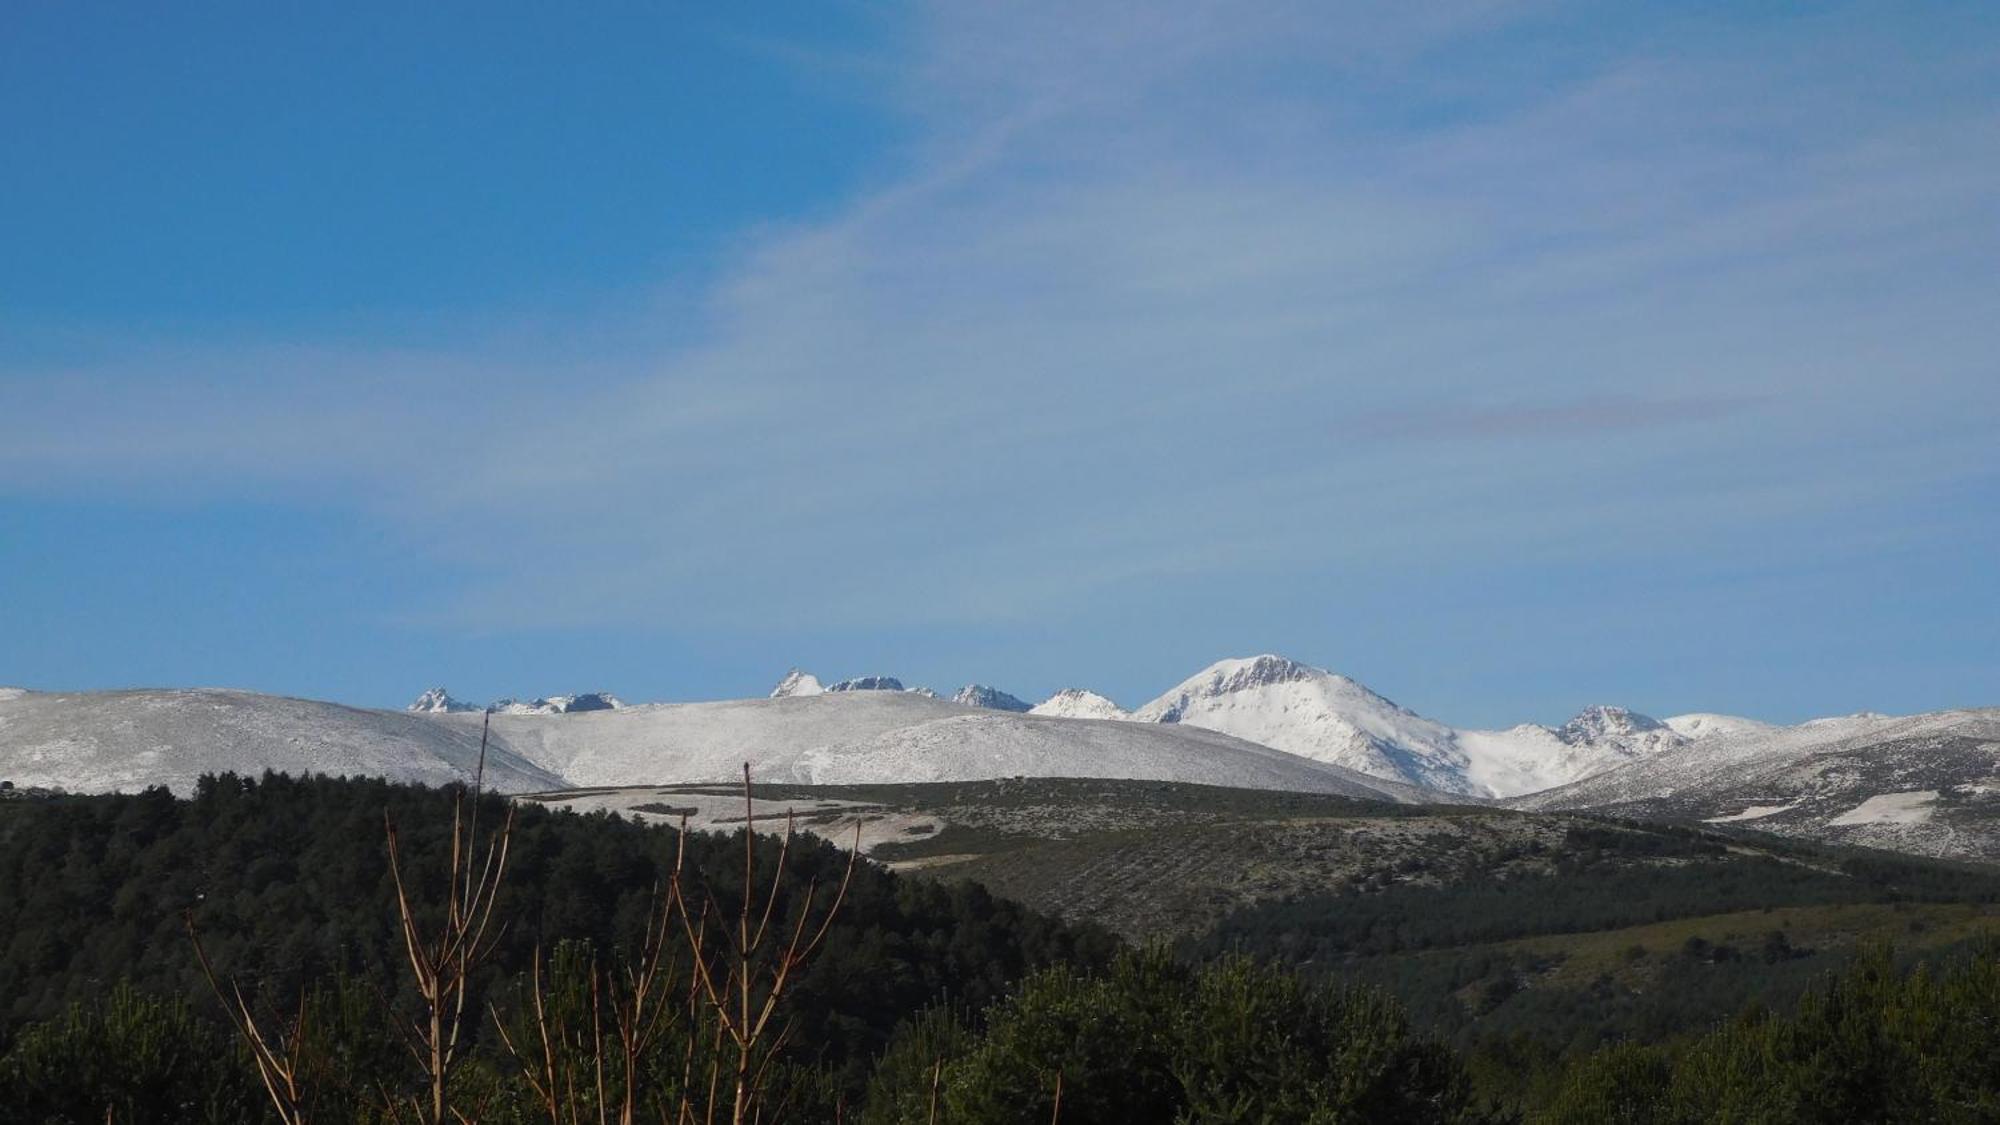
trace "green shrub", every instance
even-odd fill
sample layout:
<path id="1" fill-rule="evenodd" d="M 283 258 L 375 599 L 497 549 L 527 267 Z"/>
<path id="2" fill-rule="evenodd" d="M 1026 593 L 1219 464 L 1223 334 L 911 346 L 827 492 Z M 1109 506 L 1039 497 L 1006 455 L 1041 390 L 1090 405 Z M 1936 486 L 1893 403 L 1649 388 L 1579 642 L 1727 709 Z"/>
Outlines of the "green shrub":
<path id="1" fill-rule="evenodd" d="M 991 1009 L 981 1032 L 935 1016 L 912 1025 L 885 1056 L 870 1091 L 867 1122 L 926 1122 L 932 1068 L 940 1061 L 940 1121 L 992 1124 L 1050 1122 L 1060 1079 L 1061 1120 L 1068 1125 L 1146 1121 L 1212 1124 L 1257 1122 L 1451 1122 L 1473 1120 L 1464 1069 L 1442 1045 L 1413 1033 L 1398 1006 L 1374 992 L 1338 987 L 1232 957 L 1195 970 L 1155 951 L 1122 955 L 1104 975 L 1057 967 L 1030 976 L 1011 997 Z"/>
<path id="2" fill-rule="evenodd" d="M 73 1005 L 55 1019 L 25 1028 L 0 1060 L 0 1082 L 6 1119 L 30 1122 L 99 1125 L 109 1112 L 118 1125 L 171 1125 L 193 1121 L 251 1121 L 264 1115 L 264 1096 L 248 1060 L 230 1034 L 194 1017 L 186 1004 L 140 994 L 122 982 L 96 1003 Z"/>

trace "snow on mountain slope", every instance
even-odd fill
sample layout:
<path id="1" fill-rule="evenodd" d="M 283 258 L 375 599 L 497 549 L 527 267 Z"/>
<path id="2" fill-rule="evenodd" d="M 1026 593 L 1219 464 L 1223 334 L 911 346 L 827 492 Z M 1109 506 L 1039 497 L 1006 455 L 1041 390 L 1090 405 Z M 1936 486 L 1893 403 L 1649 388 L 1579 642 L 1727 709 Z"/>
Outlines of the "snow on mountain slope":
<path id="1" fill-rule="evenodd" d="M 327 703 L 233 691 L 203 689 L 62 693 L 31 692 L 0 701 L 0 777 L 21 786 L 46 786 L 80 792 L 133 791 L 160 784 L 185 795 L 201 774 L 231 771 L 255 775 L 267 769 L 297 774 L 368 775 L 429 784 L 471 779 L 479 748 L 479 715 L 426 715 L 358 709 Z M 485 779 L 489 787 L 510 793 L 561 785 L 561 779 L 495 745 L 489 748 Z"/>
<path id="2" fill-rule="evenodd" d="M 786 675 L 769 693 L 768 698 L 780 698 L 817 695 L 823 693 L 825 689 L 817 678 L 794 667 Z"/>
<path id="3" fill-rule="evenodd" d="M 1765 732 L 1777 729 L 1777 725 L 1743 717 L 1710 713 L 1691 713 L 1667 718 L 1664 722 L 1667 727 L 1689 739 L 1700 739 L 1721 736 L 1734 736 L 1754 732 Z"/>
<path id="4" fill-rule="evenodd" d="M 1137 720 L 1205 727 L 1375 776 L 1471 796 L 1507 796 L 1562 784 L 1680 743 L 1683 738 L 1658 721 L 1618 708 L 1593 706 L 1557 729 L 1528 724 L 1501 731 L 1461 731 L 1409 711 L 1351 679 L 1271 654 L 1214 664 L 1134 713 Z"/>
<path id="5" fill-rule="evenodd" d="M 1166 780 L 1415 801 L 1424 797 L 1413 790 L 1209 731 L 1178 727 L 1063 719 L 973 708 L 909 692 L 874 690 L 776 699 L 492 715 L 486 783 L 499 791 L 541 791 L 573 787 L 730 781 L 748 761 L 759 779 L 774 782 L 857 783 L 1065 776 Z M 433 784 L 470 777 L 485 716 L 479 713 L 379 711 L 231 691 L 199 690 L 20 695 L 0 702 L 0 777 L 20 787 L 56 787 L 76 791 L 133 790 L 160 783 L 185 793 L 203 773 L 315 772 L 374 776 Z"/>
<path id="6" fill-rule="evenodd" d="M 1961 858 L 2000 859 L 2000 709 L 1937 712 L 1901 718 L 1865 714 L 1813 721 L 1791 727 L 1748 728 L 1704 738 L 1569 785 L 1510 801 L 1516 807 L 1539 810 L 1600 810 L 1645 819 L 1696 820 L 1809 838 Z"/>
<path id="7" fill-rule="evenodd" d="M 761 781 L 820 784 L 977 779 L 1017 776 L 1068 776 L 1167 780 L 1351 795 L 1402 801 L 1421 800 L 1419 793 L 1398 785 L 1204 730 L 1071 720 L 975 709 L 906 692 L 876 690 L 791 698 L 640 706 L 609 714 L 569 716 L 558 722 L 534 716 L 494 716 L 494 736 L 511 750 L 579 787 L 729 781 L 747 760 Z M 470 728 L 475 717 L 438 715 L 428 721 Z"/>
<path id="8" fill-rule="evenodd" d="M 1556 736 L 1566 744 L 1574 746 L 1593 746 L 1616 745 L 1629 749 L 1636 757 L 1680 744 L 1685 739 L 1662 722 L 1620 707 L 1592 706 L 1580 712 L 1555 731 Z"/>
<path id="9" fill-rule="evenodd" d="M 1981 712 L 1940 712 L 1898 719 L 1869 713 L 1813 720 L 1793 726 L 1761 726 L 1728 730 L 1691 740 L 1661 754 L 1561 786 L 1519 797 L 1512 805 L 1536 808 L 1586 808 L 1686 794 L 1691 796 L 1731 784 L 1733 779 L 1816 753 L 1850 750 L 1955 726 L 1962 716 Z"/>
<path id="10" fill-rule="evenodd" d="M 1137 721 L 1200 726 L 1377 777 L 1469 795 L 1481 792 L 1467 777 L 1468 761 L 1451 728 L 1401 708 L 1351 679 L 1272 655 L 1219 661 L 1133 713 Z"/>
<path id="11" fill-rule="evenodd" d="M 1107 697 L 1084 689 L 1070 688 L 1059 691 L 1048 699 L 1030 709 L 1030 714 L 1056 717 L 1111 720 L 1130 720 L 1133 715 Z"/>
<path id="12" fill-rule="evenodd" d="M 1028 713 L 1031 709 L 1031 705 L 1013 695 L 985 685 L 969 684 L 959 690 L 952 698 L 952 702 L 965 706 L 1018 713 Z"/>

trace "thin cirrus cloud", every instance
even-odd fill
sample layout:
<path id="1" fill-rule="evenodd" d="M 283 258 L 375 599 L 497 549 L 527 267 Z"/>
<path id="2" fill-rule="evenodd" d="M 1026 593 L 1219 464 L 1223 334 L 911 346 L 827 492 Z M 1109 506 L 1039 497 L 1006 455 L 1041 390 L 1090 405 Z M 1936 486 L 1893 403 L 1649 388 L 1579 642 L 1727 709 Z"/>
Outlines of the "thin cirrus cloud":
<path id="1" fill-rule="evenodd" d="M 895 51 L 858 69 L 919 132 L 869 189 L 813 221 L 746 233 L 691 328 L 629 325 L 618 348 L 593 352 L 586 329 L 524 347 L 472 333 L 457 347 L 391 354 L 352 340 L 287 352 L 214 345 L 166 357 L 138 350 L 104 369 L 0 374 L 0 487 L 29 492 L 287 496 L 369 512 L 439 559 L 481 564 L 446 617 L 520 624 L 1006 621 L 1158 578 L 1395 565 L 1399 552 L 1614 554 L 1634 538 L 1724 552 L 1778 526 L 1837 534 L 1830 513 L 1860 503 L 1885 513 L 1985 472 L 1995 405 L 1989 264 L 2000 249 L 2000 99 L 1946 24 L 1871 56 L 1866 19 L 1800 18 L 1748 25 L 1663 18 L 1653 34 L 1555 35 L 1541 6 L 1473 4 L 1390 17 L 1284 5 L 1257 19 L 1199 4 L 920 9 Z M 484 544 L 497 520 L 511 520 L 508 558 L 496 564 Z M 1609 532 L 1567 543 L 1549 532 L 1580 520 Z"/>
<path id="2" fill-rule="evenodd" d="M 1601 398 L 1554 405 L 1520 405 L 1473 407 L 1446 404 L 1385 411 L 1352 419 L 1340 429 L 1341 435 L 1357 439 L 1382 441 L 1532 438 L 1555 438 L 1608 431 L 1668 428 L 1724 418 L 1765 405 L 1763 400 L 1723 396 L 1705 398 L 1657 400 Z"/>

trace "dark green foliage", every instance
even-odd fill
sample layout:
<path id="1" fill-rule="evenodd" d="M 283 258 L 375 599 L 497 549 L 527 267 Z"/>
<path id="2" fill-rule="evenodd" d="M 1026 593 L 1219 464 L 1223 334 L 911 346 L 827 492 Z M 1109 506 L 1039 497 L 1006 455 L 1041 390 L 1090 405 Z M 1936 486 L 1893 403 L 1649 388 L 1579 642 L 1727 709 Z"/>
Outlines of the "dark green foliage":
<path id="1" fill-rule="evenodd" d="M 1611 841 L 1629 841 L 1640 853 L 1588 850 L 1566 854 L 1550 874 L 1473 883 L 1397 886 L 1381 891 L 1356 891 L 1298 897 L 1251 906 L 1232 913 L 1190 949 L 1201 956 L 1235 950 L 1294 964 L 1335 964 L 1359 956 L 1413 952 L 1549 934 L 1615 929 L 1681 918 L 1779 906 L 1908 901 L 2000 901 L 2000 873 L 1911 860 L 1851 858 L 1836 872 L 1770 857 L 1713 857 L 1706 842 L 1689 843 L 1687 861 L 1668 865 L 1635 865 L 1626 861 L 1634 854 L 1656 854 L 1665 841 L 1657 836 L 1618 832 Z"/>
<path id="2" fill-rule="evenodd" d="M 1403 1002 L 1419 1024 L 1474 1058 L 1483 1091 L 1520 1097 L 1537 1077 L 1530 1066 L 1481 1066 L 1479 1056 L 1494 1050 L 1550 1061 L 1627 1040 L 1656 1042 L 1725 1020 L 1752 1001 L 1788 1007 L 1813 979 L 1845 963 L 1847 950 L 1798 945 L 1780 930 L 1738 945 L 1693 936 L 1656 951 L 1625 949 L 1624 967 L 1645 966 L 1637 984 L 1607 975 L 1556 986 L 1539 983 L 1562 959 L 1499 944 L 1517 939 L 1593 932 L 1774 907 L 1947 902 L 1988 903 L 2000 898 L 2000 876 L 1990 869 L 1860 852 L 1808 851 L 1769 841 L 1770 855 L 1724 854 L 1715 836 L 1663 827 L 1642 832 L 1608 823 L 1571 826 L 1548 874 L 1469 882 L 1404 884 L 1270 901 L 1233 911 L 1207 937 L 1183 944 L 1183 953 L 1200 960 L 1234 952 L 1383 989 Z"/>
<path id="3" fill-rule="evenodd" d="M 1469 1086 L 1460 1063 L 1438 1042 L 1413 1033 L 1399 1005 L 1373 990 L 1332 987 L 1232 957 L 1202 971 L 1178 1029 L 1180 1080 L 1189 1094 L 1184 1120 L 1200 1122 L 1289 1121 L 1307 1122 L 1456 1121 L 1468 1119 Z"/>
<path id="4" fill-rule="evenodd" d="M 265 1112 L 264 1094 L 231 1032 L 194 1016 L 185 1003 L 144 996 L 122 983 L 94 1003 L 73 1005 L 55 1019 L 26 1030 L 0 1060 L 0 1120 L 95 1125 L 110 1116 L 121 1125 L 171 1125 L 185 1121 L 259 1121 Z"/>
<path id="5" fill-rule="evenodd" d="M 980 1032 L 935 1013 L 916 1023 L 892 1049 L 877 1073 L 864 1120 L 881 1124 L 927 1121 L 933 1071 L 925 1058 L 938 1059 L 940 1121 L 1000 1124 L 1051 1121 L 1060 1077 L 1062 1121 L 1074 1125 L 1144 1121 L 1199 1123 L 1274 1122 L 1438 1122 L 1474 1120 L 1464 1069 L 1443 1046 L 1413 1033 L 1396 1005 L 1375 993 L 1335 987 L 1232 957 L 1197 970 L 1154 952 L 1122 955 L 1108 973 L 1090 974 L 1059 966 L 1037 973 L 989 1014 Z"/>
<path id="6" fill-rule="evenodd" d="M 874 1068 L 868 1092 L 864 1122 L 886 1125 L 899 1122 L 928 1122 L 933 1101 L 941 1098 L 942 1063 L 947 1059 L 955 1059 L 970 1051 L 977 1039 L 971 1026 L 974 1016 L 948 1005 L 928 1008 L 900 1030 Z"/>
<path id="7" fill-rule="evenodd" d="M 404 966 L 384 845 L 383 813 L 395 817 L 416 901 L 441 902 L 451 800 L 439 791 L 367 780 L 297 779 L 207 778 L 189 801 L 156 790 L 133 796 L 77 797 L 0 804 L 0 1050 L 27 1022 L 54 1018 L 73 1002 L 93 1000 L 120 978 L 220 1022 L 220 1012 L 191 955 L 181 913 L 191 907 L 218 971 L 243 985 L 262 1010 L 293 1010 L 301 990 L 328 989 L 346 977 L 345 1009 L 398 997 Z M 908 880 L 865 864 L 856 874 L 836 927 L 789 996 L 794 1064 L 831 1070 L 856 1089 L 892 1030 L 912 1012 L 946 997 L 983 1006 L 1033 967 L 1059 961 L 1101 965 L 1117 943 L 1101 930 L 1062 924 L 970 886 Z M 538 949 L 581 940 L 610 961 L 638 944 L 647 911 L 675 856 L 673 833 L 600 815 L 580 815 L 521 809 L 497 916 L 507 922 L 494 960 L 476 982 L 471 1010 L 480 1011 L 529 969 Z M 792 844 L 773 925 L 783 926 L 807 907 L 807 885 L 816 879 L 822 907 L 846 862 L 832 846 L 804 837 Z M 687 862 L 717 902 L 734 902 L 743 881 L 741 837 L 691 836 Z M 777 878 L 778 841 L 759 839 L 757 879 L 762 886 Z M 492 796 L 478 803 L 483 826 L 500 824 L 506 804 Z M 484 1020 L 475 1023 L 489 1057 L 498 1046 Z M 395 1058 L 402 1046 L 377 1032 L 372 1042 Z M 354 1058 L 352 1068 L 376 1069 L 389 1059 Z M 352 1038 L 339 1048 L 349 1053 L 373 1050 Z"/>
<path id="8" fill-rule="evenodd" d="M 1661 1125 L 1717 1121 L 1796 1122 L 1985 1122 L 2000 1119 L 2000 958 L 1990 947 L 1972 959 L 1942 968 L 1898 973 L 1885 950 L 1863 957 L 1848 972 L 1807 994 L 1791 1016 L 1750 1014 L 1686 1043 L 1656 1047 L 1620 1046 L 1601 1051 L 1572 1068 L 1542 1119 L 1557 1125 L 1610 1122 Z"/>
<path id="9" fill-rule="evenodd" d="M 1168 1121 L 1180 1100 L 1172 1074 L 1175 1017 L 1187 990 L 1187 971 L 1157 955 L 1122 956 L 1107 976 L 1094 976 L 1065 965 L 1032 976 L 995 1012 L 970 1052 L 946 1065 L 944 1100 L 948 1120 L 970 1122 L 1050 1121 L 1057 1073 L 1062 1075 L 1064 1120 L 1079 1125 L 1133 1120 Z"/>
<path id="10" fill-rule="evenodd" d="M 1579 825 L 1547 875 L 1444 886 L 1405 883 L 1242 910 L 1191 958 L 1123 952 L 1101 930 L 1060 924 L 970 886 L 903 880 L 870 866 L 858 871 L 836 928 L 787 998 L 791 1044 L 770 1075 L 785 1121 L 928 1122 L 934 1095 L 944 1122 L 1049 1122 L 1060 1076 L 1064 1122 L 1270 1123 L 1480 1121 L 1475 1089 L 1549 1122 L 2000 1121 L 2000 952 L 1959 949 L 1909 971 L 1881 952 L 1816 990 L 1805 986 L 1840 955 L 1808 931 L 1755 921 L 1688 941 L 1694 922 L 1655 929 L 1651 950 L 1602 936 L 1597 964 L 1481 942 L 1696 917 L 1745 906 L 1818 905 L 1840 918 L 1856 903 L 1994 900 L 2000 879 L 1988 871 L 1857 854 L 1805 863 L 1716 854 L 1712 836 Z M 191 906 L 220 971 L 244 984 L 273 1028 L 308 998 L 307 1075 L 317 1121 L 376 1122 L 380 1091 L 407 1088 L 411 1067 L 390 1026 L 405 976 L 381 834 L 384 810 L 396 818 L 419 902 L 438 901 L 451 802 L 440 792 L 373 782 L 219 778 L 186 802 L 164 794 L 0 802 L 0 1121 L 94 1122 L 267 1121 L 257 1080 L 196 969 L 179 916 Z M 527 985 L 538 954 L 545 954 L 545 995 L 573 1028 L 590 1020 L 589 969 L 614 967 L 633 948 L 674 852 L 672 834 L 619 819 L 523 810 L 499 910 L 508 927 L 472 1003 L 496 1006 L 518 1043 L 530 1038 Z M 545 1120 L 488 1020 L 452 1085 L 485 1125 Z M 707 1074 L 715 1030 L 697 1010 L 637 1061 L 653 1116 Z M 801 839 L 781 874 L 775 840 L 758 843 L 755 881 L 779 886 L 774 925 L 783 928 L 840 877 L 839 851 Z M 725 915 L 742 888 L 742 838 L 693 837 L 687 862 Z M 1892 919 L 1967 916 L 1968 907 L 1858 907 Z M 498 824 L 505 804 L 486 799 L 481 823 Z M 1571 986 L 1545 987 L 1548 972 L 1566 966 Z M 624 1066 L 612 1055 L 606 1077 L 617 1088 Z M 1729 1020 L 1751 995 L 1764 1005 Z"/>

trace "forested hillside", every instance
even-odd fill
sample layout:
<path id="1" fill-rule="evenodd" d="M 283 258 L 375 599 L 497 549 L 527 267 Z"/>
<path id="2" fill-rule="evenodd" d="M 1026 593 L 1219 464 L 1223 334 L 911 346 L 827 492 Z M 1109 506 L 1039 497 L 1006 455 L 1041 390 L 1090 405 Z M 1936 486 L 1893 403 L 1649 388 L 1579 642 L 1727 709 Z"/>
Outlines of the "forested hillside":
<path id="1" fill-rule="evenodd" d="M 758 1079 L 781 1120 L 913 1122 L 1708 1120 L 1723 1107 L 1753 1107 L 1755 1120 L 1910 1119 L 2000 1103 L 2000 1072 L 1937 1028 L 2000 1018 L 1991 935 L 2000 877 L 1983 868 L 1585 820 L 1400 807 L 1153 784 L 1034 782 L 847 792 L 887 808 L 970 809 L 910 846 L 923 878 L 857 865 L 827 931 L 785 992 Z M 303 1001 L 313 1014 L 299 1044 L 315 1120 L 385 1120 L 383 1102 L 421 1092 L 399 1029 L 420 1008 L 403 945 L 384 819 L 397 824 L 402 870 L 421 927 L 443 916 L 454 794 L 364 780 L 207 778 L 195 794 L 0 800 L 0 1120 L 92 1122 L 271 1121 L 256 1066 L 199 969 L 185 923 L 191 917 L 222 981 L 242 985 L 260 1026 L 285 1030 Z M 539 1028 L 559 1028 L 548 1066 L 581 1081 L 568 1106 L 593 1118 L 630 1075 L 644 1120 L 674 1120 L 676 1105 L 727 1094 L 727 1024 L 702 1008 L 688 931 L 659 931 L 659 890 L 674 879 L 678 837 L 662 825 L 524 806 L 516 812 L 490 955 L 470 978 L 466 1048 L 447 1085 L 455 1110 L 484 1123 L 550 1120 L 532 1061 Z M 729 946 L 746 867 L 779 935 L 827 914 L 848 864 L 840 849 L 812 840 L 745 839 L 740 833 L 689 836 L 683 874 L 692 910 L 722 918 L 716 949 Z M 1217 923 L 1143 950 L 1093 926 L 1077 904 L 1118 904 L 1170 880 L 1187 855 L 1166 850 L 1137 878 L 1148 840 L 1177 829 L 1209 844 L 1189 902 Z M 660 1032 L 626 1062 L 587 1047 L 594 1020 L 609 1026 L 652 933 L 676 990 Z M 1043 901 L 1069 904 L 1068 923 L 952 877 L 953 868 L 1007 872 Z M 1866 1081 L 1825 1088 L 1825 1060 L 1881 1052 Z M 509 815 L 507 802 L 464 802 L 483 839 Z"/>
<path id="2" fill-rule="evenodd" d="M 206 778 L 193 798 L 179 801 L 160 789 L 134 795 L 0 801 L 0 1041 L 78 1001 L 99 1001 L 118 981 L 221 1021 L 192 953 L 182 914 L 190 910 L 218 970 L 273 1006 L 287 1006 L 305 988 L 339 978 L 394 983 L 405 966 L 383 836 L 385 813 L 399 825 L 404 870 L 424 875 L 412 894 L 433 903 L 442 893 L 452 805 L 442 792 L 369 780 Z M 1032 967 L 1053 963 L 1098 965 L 1110 955 L 1115 939 L 1089 926 L 1064 924 L 963 884 L 910 881 L 862 864 L 827 940 L 795 987 L 792 1059 L 832 1067 L 853 1078 L 907 1014 L 941 999 L 981 1007 Z M 520 809 L 497 913 L 502 921 L 493 957 L 473 986 L 476 1012 L 532 966 L 537 949 L 583 940 L 609 958 L 642 942 L 650 901 L 676 858 L 674 833 L 600 816 L 578 816 Z M 836 848 L 805 837 L 793 843 L 783 878 L 780 919 L 799 909 L 807 883 L 836 884 L 846 861 Z M 687 862 L 719 901 L 730 902 L 742 884 L 742 838 L 694 834 Z M 759 879 L 776 878 L 777 839 L 758 838 Z M 507 804 L 492 796 L 477 803 L 486 825 L 501 823 Z"/>

